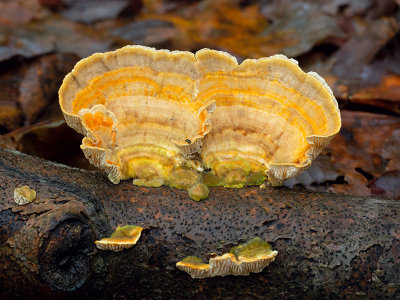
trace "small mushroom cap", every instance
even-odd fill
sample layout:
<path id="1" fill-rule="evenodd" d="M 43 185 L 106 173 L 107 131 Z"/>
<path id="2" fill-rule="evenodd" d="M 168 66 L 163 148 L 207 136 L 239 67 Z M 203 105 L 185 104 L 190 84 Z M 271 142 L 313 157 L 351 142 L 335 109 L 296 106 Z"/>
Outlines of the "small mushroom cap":
<path id="1" fill-rule="evenodd" d="M 232 275 L 237 276 L 247 275 L 260 272 L 274 260 L 278 252 L 271 249 L 271 246 L 266 242 L 259 238 L 255 238 L 245 243 L 232 248 L 230 253 L 226 253 L 220 256 L 215 256 L 209 259 L 209 264 L 205 264 L 200 258 L 190 256 L 177 263 L 178 268 L 190 274 L 194 278 L 204 278 L 208 277 Z"/>
<path id="2" fill-rule="evenodd" d="M 277 251 L 273 251 L 269 243 L 257 237 L 250 240 L 245 243 L 232 248 L 230 253 L 234 255 L 240 263 L 240 268 L 235 269 L 238 274 L 246 274 L 252 272 L 257 273 L 262 271 L 262 269 L 275 259 L 275 257 L 278 253 Z"/>
<path id="3" fill-rule="evenodd" d="M 272 251 L 268 243 L 268 250 L 263 246 L 259 245 L 255 246 L 253 242 L 251 243 L 237 246 L 237 247 L 244 246 L 244 249 L 239 252 L 241 256 L 237 256 L 233 253 L 227 253 L 221 256 L 218 256 L 210 259 L 210 267 L 212 276 L 221 276 L 232 275 L 237 276 L 248 275 L 251 273 L 256 273 L 260 272 L 273 261 L 278 253 L 277 251 Z M 254 245 L 256 249 L 253 249 Z"/>
<path id="4" fill-rule="evenodd" d="M 209 190 L 207 186 L 203 183 L 197 183 L 191 187 L 188 192 L 189 192 L 189 197 L 194 200 L 196 201 L 200 201 L 203 200 L 207 198 L 209 194 Z"/>
<path id="5" fill-rule="evenodd" d="M 188 273 L 193 277 L 191 278 L 204 278 L 209 277 L 209 268 L 210 268 L 209 264 L 205 264 L 200 258 L 193 256 L 189 256 L 180 261 L 176 264 L 177 268 Z"/>
<path id="6" fill-rule="evenodd" d="M 269 256 L 273 250 L 272 249 L 269 243 L 265 241 L 258 237 L 256 237 L 244 243 L 237 245 L 230 250 L 230 253 L 234 254 L 239 260 L 248 260 L 257 259 L 264 256 Z"/>
<path id="7" fill-rule="evenodd" d="M 189 167 L 178 167 L 173 170 L 170 183 L 169 185 L 176 188 L 181 189 L 187 190 L 198 182 L 200 177 L 199 173 L 194 170 L 193 168 Z"/>
<path id="8" fill-rule="evenodd" d="M 19 205 L 25 205 L 33 201 L 36 197 L 36 191 L 32 189 L 31 189 L 27 186 L 21 186 L 23 187 L 16 188 L 14 191 L 14 201 Z"/>
<path id="9" fill-rule="evenodd" d="M 111 250 L 117 252 L 126 249 L 130 248 L 137 243 L 141 235 L 143 228 L 139 226 L 131 225 L 126 225 L 118 228 L 113 232 L 109 238 L 104 238 L 99 241 L 94 241 L 98 249 L 105 250 Z"/>

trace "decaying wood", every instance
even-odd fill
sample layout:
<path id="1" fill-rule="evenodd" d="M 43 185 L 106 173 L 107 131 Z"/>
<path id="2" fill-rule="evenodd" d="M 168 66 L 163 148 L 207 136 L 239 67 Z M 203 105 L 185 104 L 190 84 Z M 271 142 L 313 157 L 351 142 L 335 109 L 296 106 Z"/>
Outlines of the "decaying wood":
<path id="1" fill-rule="evenodd" d="M 240 189 L 212 188 L 208 199 L 202 202 L 191 201 L 186 192 L 166 187 L 158 188 L 134 187 L 129 180 L 116 186 L 109 182 L 103 173 L 73 169 L 19 153 L 0 149 L 0 287 L 0 298 L 12 297 L 39 298 L 93 298 L 170 299 L 221 298 L 238 299 L 255 298 L 342 297 L 359 298 L 383 296 L 393 298 L 400 297 L 400 202 L 276 188 L 260 189 L 256 187 Z M 228 276 L 195 280 L 174 266 L 177 261 L 188 255 L 200 256 L 207 261 L 210 253 L 222 254 L 234 245 L 256 236 L 268 240 L 279 253 L 275 261 L 261 273 L 243 277 Z M 116 253 L 96 249 L 93 241 L 108 236 L 118 225 L 139 224 L 144 230 L 138 244 L 132 248 Z M 13 189 L 26 184 L 37 191 L 37 199 L 25 206 L 17 206 L 13 199 Z"/>

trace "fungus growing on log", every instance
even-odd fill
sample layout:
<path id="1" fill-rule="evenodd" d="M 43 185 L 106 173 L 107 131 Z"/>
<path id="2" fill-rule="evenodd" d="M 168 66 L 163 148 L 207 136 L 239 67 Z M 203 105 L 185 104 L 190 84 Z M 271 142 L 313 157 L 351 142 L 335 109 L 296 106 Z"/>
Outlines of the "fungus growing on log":
<path id="1" fill-rule="evenodd" d="M 204 183 L 198 183 L 194 185 L 188 190 L 189 194 L 189 197 L 194 200 L 197 201 L 203 200 L 207 198 L 209 194 L 209 191 L 207 187 Z"/>
<path id="2" fill-rule="evenodd" d="M 118 228 L 113 232 L 109 238 L 104 238 L 99 241 L 94 241 L 98 249 L 105 250 L 111 250 L 117 252 L 126 249 L 130 248 L 137 243 L 141 235 L 143 228 L 139 226 L 131 225 L 126 225 Z"/>
<path id="3" fill-rule="evenodd" d="M 253 238 L 247 242 L 239 245 L 231 249 L 230 253 L 226 253 L 220 256 L 210 258 L 209 264 L 205 264 L 200 258 L 193 256 L 187 257 L 180 261 L 176 264 L 177 268 L 188 273 L 194 278 L 204 278 L 208 277 L 232 275 L 238 276 L 247 275 L 251 273 L 259 273 L 274 260 L 278 252 L 271 249 L 271 246 L 266 242 L 259 238 Z"/>
<path id="4" fill-rule="evenodd" d="M 21 186 L 23 187 L 16 188 L 14 191 L 14 201 L 19 205 L 25 205 L 32 202 L 36 197 L 36 191 L 32 189 L 31 189 L 27 186 Z"/>
<path id="5" fill-rule="evenodd" d="M 326 82 L 315 72 L 305 73 L 300 69 L 296 61 L 280 55 L 257 59 L 247 59 L 239 65 L 234 57 L 224 52 L 205 50 L 201 50 L 195 53 L 200 74 L 198 98 L 200 102 L 211 99 L 215 101 L 217 108 L 211 118 L 212 130 L 203 141 L 201 156 L 205 168 L 211 169 L 206 178 L 206 184 L 240 188 L 246 185 L 260 185 L 267 179 L 271 185 L 281 185 L 283 181 L 297 175 L 310 166 L 312 161 L 340 130 L 341 122 L 338 104 Z"/>
<path id="6" fill-rule="evenodd" d="M 209 117 L 215 106 L 214 102 L 201 103 L 196 100 L 197 88 L 197 74 L 195 68 L 195 59 L 193 53 L 163 50 L 157 51 L 151 48 L 139 46 L 130 46 L 102 54 L 97 53 L 77 63 L 73 70 L 65 78 L 59 92 L 60 105 L 68 125 L 85 136 L 81 147 L 85 155 L 92 164 L 108 172 L 110 181 L 117 184 L 120 180 L 132 178 L 135 185 L 157 187 L 164 184 L 178 186 L 182 185 L 173 176 L 175 170 L 190 160 L 189 156 L 199 151 L 202 139 L 211 129 Z M 196 175 L 199 170 L 186 168 Z"/>
<path id="7" fill-rule="evenodd" d="M 81 147 L 91 163 L 107 172 L 111 181 L 117 183 L 123 179 L 133 178 L 133 184 L 151 187 L 167 185 L 181 189 L 196 191 L 200 182 L 208 186 L 242 187 L 248 185 L 261 185 L 267 181 L 273 185 L 281 185 L 283 181 L 297 175 L 310 166 L 312 161 L 340 130 L 341 122 L 338 105 L 331 90 L 323 79 L 314 72 L 305 73 L 299 68 L 296 61 L 281 55 L 257 59 L 248 59 L 239 65 L 234 57 L 225 52 L 203 49 L 194 54 L 189 52 L 161 50 L 140 46 L 128 46 L 112 52 L 98 53 L 80 61 L 65 78 L 59 92 L 60 105 L 68 125 L 85 135 Z"/>

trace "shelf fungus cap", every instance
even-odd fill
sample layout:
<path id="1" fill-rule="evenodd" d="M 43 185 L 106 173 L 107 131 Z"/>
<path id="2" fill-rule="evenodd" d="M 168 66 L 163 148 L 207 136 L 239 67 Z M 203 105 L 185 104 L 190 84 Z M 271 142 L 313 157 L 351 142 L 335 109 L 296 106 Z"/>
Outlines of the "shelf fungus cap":
<path id="1" fill-rule="evenodd" d="M 273 261 L 278 253 L 277 251 L 272 249 L 269 243 L 265 241 L 260 238 L 256 237 L 243 244 L 241 244 L 231 249 L 230 254 L 234 255 L 234 256 L 238 263 L 233 268 L 234 275 L 247 275 L 252 272 L 256 273 L 260 272 Z"/>
<path id="2" fill-rule="evenodd" d="M 114 233 L 108 238 L 104 238 L 98 241 L 94 241 L 98 249 L 105 250 L 111 250 L 117 252 L 126 249 L 130 248 L 137 243 L 141 235 L 143 228 L 139 226 L 131 225 L 126 225 L 121 227 L 117 227 Z"/>
<path id="3" fill-rule="evenodd" d="M 78 62 L 73 69 L 64 79 L 59 91 L 59 102 L 67 124 L 85 136 L 81 147 L 85 155 L 93 165 L 107 172 L 110 180 L 117 184 L 120 180 L 132 178 L 134 184 L 155 187 L 164 184 L 169 185 L 173 182 L 180 185 L 172 176 L 174 170 L 189 160 L 191 155 L 199 152 L 204 137 L 211 130 L 210 117 L 215 108 L 215 102 L 211 99 L 204 103 L 197 101 L 197 76 L 194 54 L 189 52 L 161 50 L 142 46 L 127 46 L 115 51 L 95 54 Z"/>
<path id="4" fill-rule="evenodd" d="M 185 257 L 182 261 L 180 261 L 176 264 L 177 268 L 181 270 L 186 272 L 192 276 L 192 278 L 203 278 L 210 277 L 210 265 L 205 263 L 199 258 L 195 256 L 187 256 L 189 257 Z"/>
<path id="5" fill-rule="evenodd" d="M 211 170 L 201 178 L 206 186 L 221 186 L 239 188 L 248 185 L 262 185 L 267 181 L 272 185 L 281 185 L 283 181 L 299 174 L 307 168 L 315 158 L 340 130 L 341 122 L 338 104 L 331 90 L 322 77 L 313 72 L 305 73 L 299 67 L 297 61 L 280 55 L 257 59 L 248 59 L 239 64 L 234 57 L 225 52 L 205 49 L 195 52 L 159 50 L 142 46 L 127 46 L 115 51 L 95 54 L 78 62 L 74 68 L 65 78 L 59 92 L 60 106 L 68 125 L 84 135 L 81 148 L 91 163 L 107 172 L 110 180 L 114 183 L 131 178 L 134 184 L 155 187 L 166 185 L 188 189 L 189 182 L 183 179 L 179 170 L 199 153 L 204 169 Z M 200 174 L 194 167 L 188 178 L 194 178 Z"/>
<path id="6" fill-rule="evenodd" d="M 16 188 L 14 191 L 14 201 L 19 205 L 25 205 L 35 200 L 36 196 L 36 191 L 32 189 L 31 189 L 27 186 L 21 186 L 23 187 Z"/>
<path id="7" fill-rule="evenodd" d="M 337 102 L 331 90 L 322 77 L 313 72 L 305 73 L 299 67 L 297 61 L 280 55 L 257 59 L 248 59 L 238 64 L 235 58 L 225 52 L 203 49 L 196 53 L 197 66 L 199 74 L 198 101 L 208 101 L 212 98 L 216 103 L 217 108 L 211 117 L 212 131 L 204 138 L 201 155 L 205 168 L 212 169 L 206 177 L 206 184 L 240 188 L 246 185 L 261 185 L 265 179 L 272 185 L 280 185 L 285 180 L 295 176 L 307 168 L 314 159 L 339 131 L 341 124 L 341 120 Z"/>
<path id="8" fill-rule="evenodd" d="M 271 249 L 271 246 L 266 242 L 259 238 L 254 238 L 243 244 L 237 246 L 231 249 L 230 253 L 226 253 L 220 256 L 210 258 L 209 264 L 206 264 L 199 258 L 191 256 L 187 257 L 176 264 L 177 268 L 188 273 L 194 278 L 204 278 L 208 277 L 232 275 L 237 276 L 243 276 L 260 272 L 274 260 L 278 252 Z"/>

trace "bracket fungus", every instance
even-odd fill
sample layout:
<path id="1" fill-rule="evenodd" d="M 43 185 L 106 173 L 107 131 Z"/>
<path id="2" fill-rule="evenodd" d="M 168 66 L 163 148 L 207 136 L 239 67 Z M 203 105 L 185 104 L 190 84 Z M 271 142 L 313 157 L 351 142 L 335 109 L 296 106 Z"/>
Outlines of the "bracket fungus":
<path id="1" fill-rule="evenodd" d="M 110 180 L 114 183 L 131 178 L 134 184 L 155 187 L 166 185 L 187 190 L 199 183 L 209 186 L 242 187 L 246 185 L 260 185 L 267 181 L 274 186 L 304 171 L 341 128 L 340 112 L 332 91 L 321 77 L 313 72 L 305 73 L 299 68 L 297 62 L 282 55 L 276 55 L 266 58 L 248 59 L 239 65 L 234 57 L 225 52 L 203 49 L 195 53 L 180 51 L 157 50 L 142 46 L 127 46 L 116 51 L 95 54 L 78 62 L 74 68 L 65 78 L 59 92 L 60 105 L 68 125 L 85 135 L 81 147 L 91 163 L 107 172 Z M 209 193 L 200 188 L 202 198 Z"/>
<path id="2" fill-rule="evenodd" d="M 253 238 L 247 242 L 239 245 L 231 249 L 230 253 L 226 253 L 220 256 L 210 258 L 209 264 L 204 263 L 200 258 L 193 256 L 187 257 L 180 261 L 176 264 L 177 268 L 190 274 L 192 278 L 204 278 L 208 277 L 232 275 L 237 276 L 249 275 L 251 273 L 259 273 L 274 260 L 278 252 L 272 249 L 268 242 L 266 242 L 259 238 Z"/>
<path id="3" fill-rule="evenodd" d="M 96 247 L 102 250 L 111 250 L 117 252 L 126 249 L 130 248 L 137 243 L 141 235 L 143 228 L 139 226 L 131 225 L 126 225 L 121 227 L 119 225 L 117 228 L 111 235 L 109 238 L 104 238 L 99 241 L 95 241 Z"/>
<path id="4" fill-rule="evenodd" d="M 19 205 L 25 205 L 35 200 L 36 196 L 36 191 L 32 189 L 31 189 L 27 186 L 21 186 L 23 187 L 16 188 L 14 191 L 14 201 Z"/>
<path id="5" fill-rule="evenodd" d="M 283 181 L 297 175 L 309 166 L 314 159 L 339 131 L 341 122 L 338 104 L 326 82 L 314 72 L 304 73 L 299 67 L 296 61 L 280 55 L 257 59 L 247 59 L 239 65 L 234 57 L 224 52 L 205 50 L 200 50 L 195 54 L 201 71 L 198 96 L 200 102 L 210 99 L 215 100 L 217 108 L 211 118 L 212 130 L 204 139 L 201 154 L 204 167 L 211 169 L 204 181 L 207 185 L 215 185 L 240 188 L 246 185 L 260 185 L 267 179 L 271 185 L 281 185 Z"/>
<path id="6" fill-rule="evenodd" d="M 187 182 L 183 182 L 173 176 L 183 166 L 192 177 L 199 177 L 196 163 L 190 163 L 190 155 L 199 152 L 202 138 L 212 129 L 208 118 L 215 107 L 214 102 L 201 103 L 196 100 L 197 90 L 197 75 L 194 55 L 188 52 L 160 50 L 139 46 L 129 46 L 114 51 L 101 54 L 97 53 L 77 63 L 73 70 L 65 78 L 59 91 L 60 105 L 68 126 L 85 135 L 81 147 L 85 155 L 91 163 L 107 172 L 111 181 L 117 183 L 123 179 L 134 178 L 133 184 L 155 187 L 165 184 L 186 187 Z"/>

